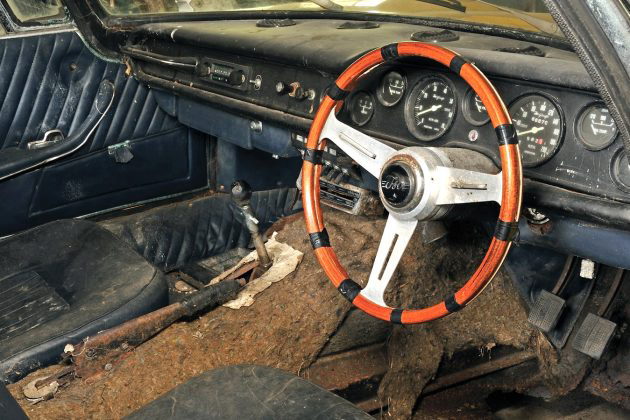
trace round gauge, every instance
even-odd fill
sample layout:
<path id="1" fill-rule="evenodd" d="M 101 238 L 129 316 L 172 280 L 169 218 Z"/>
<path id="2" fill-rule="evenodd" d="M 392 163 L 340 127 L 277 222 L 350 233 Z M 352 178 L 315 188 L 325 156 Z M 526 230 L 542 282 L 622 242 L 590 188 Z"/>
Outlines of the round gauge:
<path id="1" fill-rule="evenodd" d="M 411 133 L 418 139 L 422 141 L 431 141 L 440 137 L 448 131 L 452 124 L 455 116 L 456 108 L 456 100 L 454 90 L 448 81 L 434 76 L 421 81 L 415 85 L 408 98 L 405 109 L 405 118 L 407 126 Z"/>
<path id="2" fill-rule="evenodd" d="M 374 102 L 373 98 L 369 93 L 363 92 L 358 92 L 351 98 L 350 109 L 350 115 L 352 120 L 356 125 L 361 126 L 365 125 L 372 118 L 374 111 Z"/>
<path id="3" fill-rule="evenodd" d="M 489 122 L 489 118 L 490 119 L 485 106 L 477 94 L 471 89 L 469 89 L 464 99 L 462 109 L 463 114 L 467 121 L 471 124 L 477 126 L 481 126 Z"/>
<path id="4" fill-rule="evenodd" d="M 557 151 L 561 143 L 563 132 L 563 123 L 559 108 L 551 100 L 544 96 L 532 94 L 520 98 L 510 106 L 510 112 L 518 138 L 522 156 L 523 166 L 528 167 L 538 166 L 551 158 Z"/>
<path id="5" fill-rule="evenodd" d="M 389 71 L 382 79 L 377 91 L 377 97 L 381 104 L 388 107 L 394 106 L 403 98 L 406 88 L 406 80 L 403 75 L 395 71 Z"/>
<path id="6" fill-rule="evenodd" d="M 609 146 L 614 140 L 617 134 L 617 127 L 608 110 L 603 104 L 592 104 L 582 110 L 577 121 L 577 136 L 583 143 L 587 149 L 595 151 L 601 150 Z"/>
<path id="7" fill-rule="evenodd" d="M 611 166 L 612 177 L 618 187 L 626 192 L 630 192 L 630 168 L 628 158 L 624 150 L 620 149 L 615 155 L 612 161 Z"/>

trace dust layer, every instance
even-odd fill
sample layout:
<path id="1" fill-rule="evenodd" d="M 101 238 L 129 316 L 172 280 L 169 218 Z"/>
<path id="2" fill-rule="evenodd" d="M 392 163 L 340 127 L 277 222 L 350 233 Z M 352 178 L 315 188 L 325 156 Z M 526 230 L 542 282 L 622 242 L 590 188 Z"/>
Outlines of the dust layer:
<path id="1" fill-rule="evenodd" d="M 54 366 L 35 372 L 8 388 L 31 419 L 53 419 L 120 418 L 146 404 L 192 377 L 219 366 L 247 363 L 276 367 L 295 374 L 309 366 L 345 317 L 350 305 L 331 284 L 316 261 L 305 229 L 302 215 L 296 215 L 280 224 L 278 239 L 305 253 L 303 259 L 295 272 L 257 296 L 254 305 L 237 310 L 221 307 L 189 322 L 177 322 L 115 363 L 112 369 L 88 380 L 76 379 L 59 391 L 53 399 L 32 405 L 27 402 L 21 392 L 22 387 L 33 379 L 59 370 L 61 366 Z M 332 221 L 326 226 L 342 261 L 346 262 L 347 271 L 355 278 L 367 278 L 375 252 L 374 244 L 378 242 L 383 227 L 370 220 L 328 210 L 326 217 Z"/>

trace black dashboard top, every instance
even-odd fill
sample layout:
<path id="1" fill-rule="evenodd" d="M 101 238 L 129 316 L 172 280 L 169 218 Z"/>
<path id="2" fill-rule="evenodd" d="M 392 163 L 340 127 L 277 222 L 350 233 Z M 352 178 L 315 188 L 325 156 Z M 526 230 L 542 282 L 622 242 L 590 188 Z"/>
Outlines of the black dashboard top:
<path id="1" fill-rule="evenodd" d="M 257 20 L 233 20 L 145 24 L 136 29 L 131 40 L 146 38 L 158 39 L 176 45 L 185 45 L 267 60 L 338 74 L 363 53 L 390 43 L 409 41 L 415 32 L 439 32 L 434 28 L 403 23 L 381 22 L 370 29 L 339 29 L 347 21 L 314 19 L 310 20 L 295 20 L 294 26 L 262 28 L 256 25 Z M 545 56 L 521 55 L 497 50 L 522 50 L 533 47 L 532 43 L 495 36 L 466 32 L 453 31 L 456 39 L 450 42 L 438 42 L 442 46 L 454 50 L 476 64 L 487 73 L 505 76 L 517 75 L 527 80 L 595 91 L 593 82 L 574 53 L 560 49 L 539 45 L 534 46 Z"/>
<path id="2" fill-rule="evenodd" d="M 345 20 L 303 19 L 288 27 L 258 27 L 255 20 L 161 23 L 146 24 L 135 28 L 123 50 L 132 60 L 135 73 L 141 80 L 184 96 L 192 96 L 203 103 L 232 111 L 247 118 L 258 118 L 304 135 L 326 89 L 345 68 L 363 53 L 390 43 L 408 41 L 417 32 L 439 32 L 436 28 L 403 23 L 380 22 L 369 29 L 340 29 Z M 452 31 L 451 41 L 435 43 L 457 52 L 477 65 L 494 83 L 512 113 L 518 113 L 519 131 L 528 142 L 530 163 L 525 170 L 525 177 L 593 196 L 630 203 L 630 172 L 625 173 L 623 147 L 618 136 L 603 140 L 603 146 L 593 150 L 580 137 L 580 130 L 603 128 L 609 120 L 603 119 L 595 127 L 588 118 L 606 118 L 592 80 L 575 54 L 569 51 L 524 41 L 461 31 Z M 348 98 L 339 118 L 367 133 L 401 146 L 463 147 L 481 152 L 498 163 L 496 143 L 491 125 L 483 121 L 471 122 L 470 110 L 475 104 L 463 80 L 436 64 L 427 61 L 403 59 L 371 71 L 359 82 L 354 95 Z M 440 88 L 449 87 L 454 106 L 419 132 L 413 128 L 411 113 L 423 115 L 432 107 L 438 109 L 442 106 L 439 102 L 423 104 L 416 99 L 422 88 L 434 87 L 436 79 Z M 392 71 L 404 76 L 406 88 L 400 97 L 380 98 L 379 88 L 386 73 Z M 593 142 L 605 134 L 590 135 Z M 432 85 L 422 86 L 427 77 Z M 438 136 L 426 131 L 437 130 Z M 547 117 L 542 114 L 555 111 Z"/>

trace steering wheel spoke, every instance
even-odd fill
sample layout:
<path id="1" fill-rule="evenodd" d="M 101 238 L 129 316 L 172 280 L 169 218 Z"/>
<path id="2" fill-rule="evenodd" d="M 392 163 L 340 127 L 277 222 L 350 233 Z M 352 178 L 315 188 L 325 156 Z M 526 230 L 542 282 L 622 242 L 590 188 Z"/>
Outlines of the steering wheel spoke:
<path id="1" fill-rule="evenodd" d="M 320 139 L 324 138 L 328 139 L 340 148 L 358 164 L 364 168 L 371 174 L 377 178 L 380 176 L 381 169 L 387 160 L 395 151 L 392 147 L 388 146 L 381 142 L 338 120 L 334 112 L 331 112 L 323 128 Z"/>
<path id="2" fill-rule="evenodd" d="M 436 168 L 436 175 L 439 186 L 439 192 L 436 203 L 438 205 L 463 204 L 467 203 L 490 202 L 494 201 L 501 204 L 502 190 L 502 178 L 501 173 L 497 174 L 490 174 L 462 169 L 441 166 Z"/>
<path id="3" fill-rule="evenodd" d="M 370 275 L 366 287 L 362 290 L 361 294 L 365 297 L 380 305 L 387 306 L 384 301 L 384 293 L 413 234 L 418 223 L 417 219 L 407 220 L 402 220 L 390 214 L 387 221 Z"/>

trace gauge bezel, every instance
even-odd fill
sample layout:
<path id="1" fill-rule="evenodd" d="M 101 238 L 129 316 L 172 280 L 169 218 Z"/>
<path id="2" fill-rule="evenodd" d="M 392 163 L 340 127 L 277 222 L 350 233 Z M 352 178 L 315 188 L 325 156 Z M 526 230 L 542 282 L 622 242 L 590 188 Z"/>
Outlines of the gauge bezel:
<path id="1" fill-rule="evenodd" d="M 613 155 L 610 165 L 610 176 L 613 182 L 617 188 L 626 193 L 630 193 L 630 186 L 625 184 L 621 181 L 616 173 L 616 168 L 625 154 L 625 149 L 621 146 Z"/>
<path id="2" fill-rule="evenodd" d="M 560 118 L 560 128 L 559 141 L 549 156 L 539 161 L 532 163 L 526 163 L 522 158 L 522 166 L 526 168 L 532 168 L 541 166 L 553 158 L 558 152 L 564 141 L 564 137 L 566 132 L 566 122 L 563 109 L 558 101 L 552 96 L 543 92 L 533 91 L 535 92 L 529 91 L 518 96 L 509 103 L 508 110 L 511 119 L 513 118 L 512 107 L 522 99 L 529 96 L 542 97 L 550 101 L 555 106 L 558 111 L 558 114 Z"/>
<path id="3" fill-rule="evenodd" d="M 490 119 L 489 114 L 483 122 L 475 120 L 470 113 L 469 95 L 472 99 L 476 93 L 472 88 L 469 88 L 466 93 L 463 97 L 461 103 L 462 114 L 467 122 L 474 126 L 480 127 L 489 123 Z"/>
<path id="4" fill-rule="evenodd" d="M 351 121 L 357 126 L 362 127 L 366 125 L 371 121 L 374 116 L 375 112 L 375 108 L 376 102 L 374 96 L 369 92 L 365 90 L 359 90 L 352 93 L 348 99 L 347 104 L 348 102 L 348 107 L 347 111 L 349 115 Z M 370 115 L 366 121 L 362 123 L 357 122 L 353 116 L 353 110 L 356 98 L 360 94 L 365 94 L 369 96 L 373 104 L 372 111 Z"/>
<path id="5" fill-rule="evenodd" d="M 425 142 L 430 142 L 438 139 L 444 136 L 451 130 L 458 115 L 458 106 L 459 98 L 453 82 L 444 76 L 436 74 L 431 74 L 423 77 L 418 80 L 410 91 L 405 101 L 404 118 L 409 132 L 418 140 Z M 425 136 L 419 133 L 415 124 L 415 119 L 413 112 L 416 97 L 422 86 L 432 80 L 437 80 L 446 84 L 447 84 L 453 93 L 454 98 L 453 105 L 453 115 L 444 131 L 432 136 Z"/>
<path id="6" fill-rule="evenodd" d="M 581 107 L 577 114 L 577 118 L 575 120 L 574 130 L 577 137 L 583 147 L 590 151 L 600 151 L 605 149 L 612 145 L 615 141 L 619 135 L 619 130 L 617 127 L 617 132 L 612 138 L 605 146 L 601 147 L 594 147 L 590 145 L 584 140 L 583 135 L 581 128 L 581 124 L 583 120 L 587 115 L 586 111 L 590 108 L 596 106 L 602 107 L 608 109 L 604 102 L 600 101 L 593 101 Z M 610 110 L 609 113 L 610 116 Z"/>
<path id="7" fill-rule="evenodd" d="M 376 96 L 380 104 L 386 107 L 392 107 L 396 105 L 402 101 L 408 91 L 408 80 L 405 73 L 401 70 L 397 69 L 390 69 L 385 72 L 381 77 L 378 84 L 376 91 Z M 402 93 L 400 97 L 397 101 L 393 102 L 387 102 L 383 97 L 381 91 L 381 87 L 385 79 L 390 73 L 395 73 L 399 75 L 403 79 L 404 83 L 404 88 Z"/>

